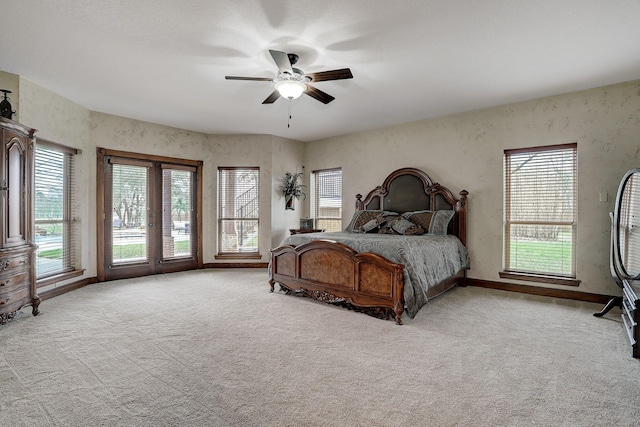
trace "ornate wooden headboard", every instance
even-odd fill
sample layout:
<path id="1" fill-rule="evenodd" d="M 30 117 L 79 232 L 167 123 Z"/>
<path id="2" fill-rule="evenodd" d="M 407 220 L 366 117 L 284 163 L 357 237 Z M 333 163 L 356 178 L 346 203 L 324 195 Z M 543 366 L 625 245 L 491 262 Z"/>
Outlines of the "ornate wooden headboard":
<path id="1" fill-rule="evenodd" d="M 454 215 L 449 225 L 449 234 L 456 235 L 466 246 L 466 223 L 467 201 L 468 192 L 464 190 L 459 192 L 460 198 L 456 198 L 449 189 L 437 183 L 433 183 L 431 179 L 424 171 L 414 168 L 402 168 L 391 173 L 382 184 L 371 190 L 363 200 L 361 194 L 356 194 L 356 210 L 386 210 L 401 213 L 422 210 L 454 210 Z"/>

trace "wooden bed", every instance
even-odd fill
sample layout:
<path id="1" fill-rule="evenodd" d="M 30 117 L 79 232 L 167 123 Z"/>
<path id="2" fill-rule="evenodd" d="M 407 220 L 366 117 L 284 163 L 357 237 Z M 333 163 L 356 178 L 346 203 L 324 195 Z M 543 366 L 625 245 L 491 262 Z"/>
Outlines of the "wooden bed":
<path id="1" fill-rule="evenodd" d="M 283 245 L 271 250 L 271 260 L 269 272 L 269 281 L 272 293 L 277 282 L 284 291 L 311 297 L 320 301 L 344 306 L 348 308 L 386 318 L 393 318 L 401 325 L 404 308 L 404 265 L 393 262 L 382 256 L 371 252 L 358 253 L 353 249 L 341 243 L 329 240 L 320 239 L 296 246 Z M 425 172 L 414 168 L 404 168 L 392 172 L 381 185 L 370 191 L 363 200 L 360 194 L 356 195 L 356 211 L 369 210 L 380 210 L 400 213 L 424 210 L 453 210 L 454 214 L 448 226 L 448 233 L 456 236 L 466 246 L 467 191 L 461 191 L 457 199 L 448 188 L 432 181 Z M 427 297 L 431 298 L 444 292 L 457 284 L 466 286 L 466 268 L 428 289 Z"/>

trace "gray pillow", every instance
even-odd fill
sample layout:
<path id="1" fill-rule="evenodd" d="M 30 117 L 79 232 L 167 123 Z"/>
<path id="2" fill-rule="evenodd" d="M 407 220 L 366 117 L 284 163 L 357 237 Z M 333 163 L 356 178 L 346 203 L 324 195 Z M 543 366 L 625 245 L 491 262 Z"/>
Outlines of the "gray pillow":
<path id="1" fill-rule="evenodd" d="M 421 226 L 427 233 L 428 231 L 435 211 L 428 210 L 423 210 L 419 211 L 405 212 L 402 216 L 415 224 Z"/>
<path id="2" fill-rule="evenodd" d="M 429 228 L 429 233 L 433 234 L 442 235 L 447 235 L 448 225 L 452 218 L 454 214 L 454 210 L 438 210 L 433 214 Z"/>
<path id="3" fill-rule="evenodd" d="M 353 216 L 351 221 L 345 230 L 345 231 L 358 233 L 363 232 L 362 229 L 363 226 L 372 220 L 377 218 L 381 214 L 384 216 L 393 214 L 397 215 L 397 213 L 379 210 L 363 210 L 359 211 L 356 211 Z"/>
<path id="4" fill-rule="evenodd" d="M 402 217 L 398 217 L 391 225 L 394 230 L 400 234 L 405 235 L 412 235 L 423 234 L 424 230 L 419 226 L 408 220 Z"/>
<path id="5" fill-rule="evenodd" d="M 361 232 L 362 232 L 366 233 L 371 231 L 378 227 L 379 223 L 378 218 L 374 218 L 361 226 Z"/>
<path id="6" fill-rule="evenodd" d="M 421 211 L 404 212 L 403 217 L 420 226 L 431 234 L 446 235 L 448 230 L 448 225 L 454 214 L 454 210 L 438 210 L 436 211 L 425 210 Z"/>

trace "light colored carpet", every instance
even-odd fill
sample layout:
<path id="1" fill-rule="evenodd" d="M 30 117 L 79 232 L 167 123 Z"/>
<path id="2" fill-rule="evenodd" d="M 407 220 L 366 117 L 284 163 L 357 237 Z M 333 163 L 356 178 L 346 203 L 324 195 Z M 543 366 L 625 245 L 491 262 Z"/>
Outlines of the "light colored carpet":
<path id="1" fill-rule="evenodd" d="M 562 425 L 571 426 L 638 425 L 640 418 L 640 361 L 633 358 L 616 309 L 600 320 L 592 316 L 599 305 L 470 287 L 457 288 L 429 302 L 414 319 L 405 318 L 405 326 L 302 298 L 270 292 L 265 269 L 193 271 L 97 284 L 42 302 L 40 316 L 32 317 L 28 309 L 0 329 L 0 426 L 479 426 Z"/>

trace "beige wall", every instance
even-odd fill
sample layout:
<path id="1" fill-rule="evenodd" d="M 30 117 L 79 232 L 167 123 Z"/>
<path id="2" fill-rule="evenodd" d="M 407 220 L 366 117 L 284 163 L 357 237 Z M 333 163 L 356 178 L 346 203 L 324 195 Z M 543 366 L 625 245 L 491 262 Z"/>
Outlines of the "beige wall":
<path id="1" fill-rule="evenodd" d="M 212 180 L 210 188 L 205 188 L 203 198 L 210 200 L 202 202 L 210 207 L 204 215 L 204 220 L 208 222 L 209 227 L 203 227 L 204 249 L 205 259 L 209 253 L 210 260 L 204 262 L 214 262 L 213 257 L 217 251 L 217 218 L 216 214 L 217 192 L 217 168 L 221 166 L 235 166 L 260 167 L 260 187 L 259 191 L 260 203 L 259 251 L 262 257 L 262 262 L 268 261 L 271 244 L 270 234 L 271 214 L 271 200 L 273 196 L 273 191 L 271 187 L 272 163 L 272 137 L 268 135 L 207 135 L 208 167 L 204 174 L 209 174 Z"/>
<path id="2" fill-rule="evenodd" d="M 79 218 L 81 233 L 79 245 L 81 256 L 80 264 L 85 271 L 84 277 L 95 277 L 97 272 L 96 255 L 95 187 L 96 183 L 95 166 L 96 162 L 95 149 L 90 140 L 90 111 L 46 89 L 32 83 L 24 78 L 20 78 L 19 96 L 20 100 L 20 122 L 30 127 L 38 129 L 37 137 L 60 143 L 76 149 L 80 150 L 75 163 L 75 173 L 78 178 L 77 197 L 74 201 L 79 204 L 74 207 L 79 214 Z"/>
<path id="3" fill-rule="evenodd" d="M 502 165 L 504 149 L 578 142 L 578 213 L 577 276 L 582 282 L 580 287 L 568 289 L 601 294 L 618 294 L 619 290 L 610 277 L 608 266 L 610 226 L 608 214 L 612 209 L 619 180 L 628 169 L 640 166 L 640 81 L 622 84 L 481 110 L 308 143 L 305 149 L 305 160 L 308 170 L 339 166 L 343 168 L 344 225 L 354 212 L 354 199 L 356 192 L 364 195 L 395 169 L 412 166 L 425 170 L 434 181 L 442 183 L 456 193 L 463 189 L 469 190 L 469 215 L 468 242 L 472 266 L 468 277 L 502 282 L 497 273 L 502 269 Z M 608 202 L 599 202 L 600 192 L 608 193 Z"/>
<path id="4" fill-rule="evenodd" d="M 277 247 L 285 237 L 289 235 L 289 229 L 294 228 L 299 228 L 300 223 L 299 219 L 305 216 L 305 200 L 295 200 L 295 210 L 286 210 L 284 196 L 282 192 L 282 187 L 284 176 L 287 171 L 294 172 L 303 170 L 304 143 L 296 141 L 274 137 L 272 155 L 273 163 L 271 184 L 273 195 L 271 202 L 271 237 L 270 242 L 272 247 Z M 308 179 L 304 182 L 308 185 Z"/>
<path id="5" fill-rule="evenodd" d="M 272 227 L 276 236 L 284 236 L 285 230 L 298 223 L 299 213 L 284 213 L 284 202 L 276 203 L 282 198 L 276 183 L 285 170 L 294 170 L 301 167 L 303 154 L 303 143 L 265 135 L 208 135 L 96 112 L 92 112 L 48 90 L 16 76 L 16 82 L 20 84 L 13 92 L 19 93 L 21 122 L 26 125 L 38 129 L 38 136 L 80 150 L 76 167 L 79 189 L 79 209 L 82 234 L 81 243 L 83 277 L 96 277 L 97 271 L 96 202 L 95 198 L 96 178 L 96 148 L 101 147 L 109 149 L 203 161 L 203 263 L 215 263 L 217 227 L 217 166 L 259 166 L 261 170 L 260 208 L 261 212 L 260 246 L 261 262 L 268 261 L 269 251 L 273 244 Z M 0 72 L 0 83 L 3 77 L 10 81 L 12 75 Z M 271 173 L 275 164 L 276 174 Z"/>
<path id="6" fill-rule="evenodd" d="M 203 246 L 205 263 L 216 262 L 216 172 L 218 166 L 259 166 L 261 170 L 261 220 L 260 251 L 263 261 L 268 260 L 269 250 L 288 234 L 288 229 L 299 226 L 299 217 L 308 215 L 308 202 L 299 202 L 295 211 L 286 211 L 280 188 L 284 172 L 304 169 L 306 184 L 311 170 L 338 167 L 343 169 L 344 224 L 348 222 L 354 210 L 355 193 L 365 194 L 397 168 L 411 166 L 426 170 L 434 181 L 443 183 L 455 192 L 469 190 L 469 247 L 472 263 L 469 277 L 498 281 L 502 262 L 502 158 L 504 149 L 578 142 L 578 187 L 579 195 L 577 273 L 583 284 L 576 290 L 604 294 L 618 294 L 608 272 L 609 226 L 608 212 L 612 210 L 618 182 L 627 169 L 640 166 L 640 82 L 633 82 L 406 124 L 383 129 L 306 143 L 265 135 L 207 135 L 90 111 L 18 76 L 18 103 L 21 123 L 39 129 L 40 137 L 81 149 L 77 167 L 82 231 L 82 265 L 86 270 L 85 277 L 96 277 L 96 257 L 95 148 L 100 147 L 203 161 Z M 0 72 L 0 83 L 15 84 L 16 76 Z M 599 202 L 599 193 L 608 193 L 608 202 Z"/>

